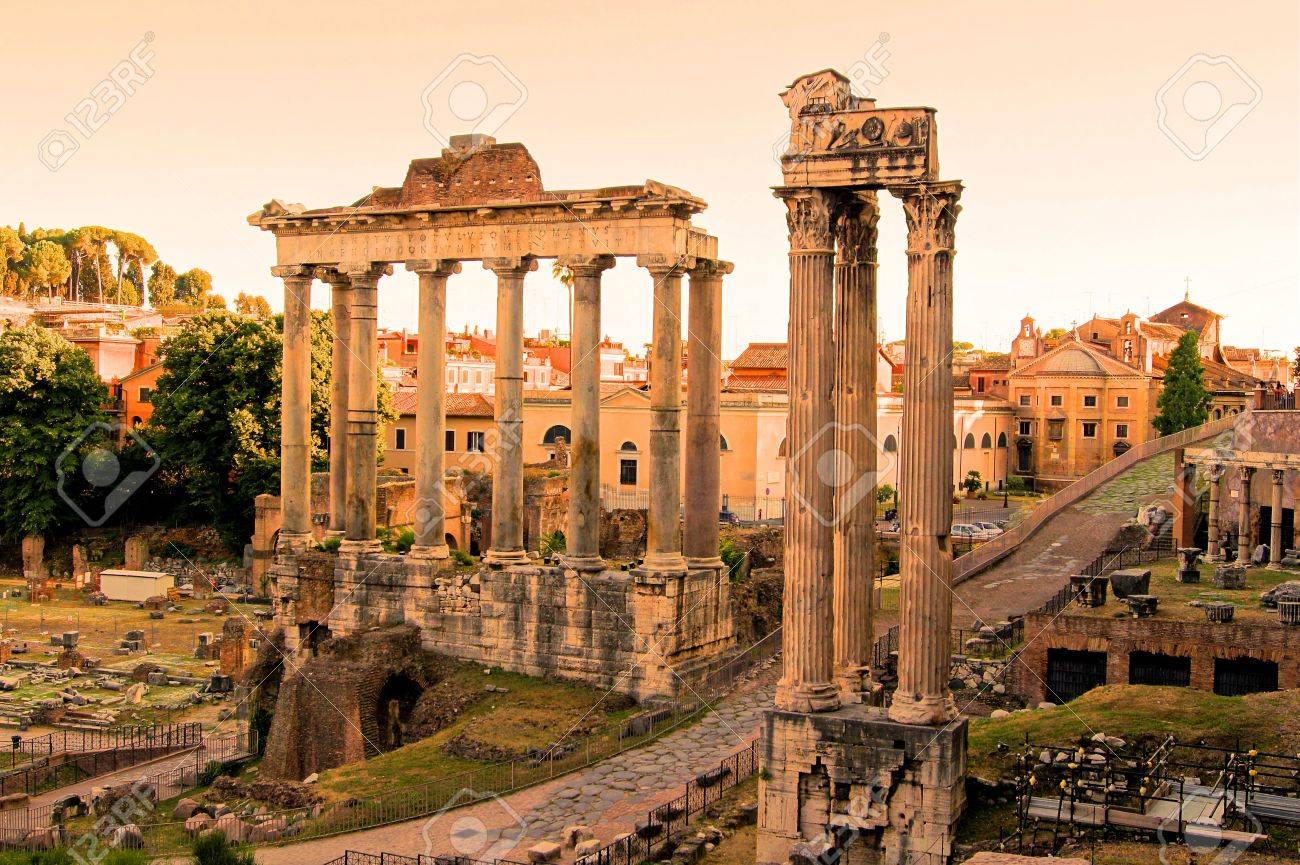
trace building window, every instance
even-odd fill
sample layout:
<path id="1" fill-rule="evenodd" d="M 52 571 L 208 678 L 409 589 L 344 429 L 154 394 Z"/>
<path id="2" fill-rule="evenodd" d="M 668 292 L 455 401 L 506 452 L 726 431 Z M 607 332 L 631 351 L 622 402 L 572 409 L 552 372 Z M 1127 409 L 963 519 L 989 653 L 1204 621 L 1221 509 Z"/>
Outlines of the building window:
<path id="1" fill-rule="evenodd" d="M 1064 429 L 1064 420 L 1060 419 L 1049 420 L 1048 433 L 1049 440 L 1058 441 L 1063 439 Z"/>
<path id="2" fill-rule="evenodd" d="M 1129 434 L 1129 425 L 1125 423 L 1118 423 L 1115 428 L 1115 437 L 1121 439 L 1127 439 Z"/>
<path id="3" fill-rule="evenodd" d="M 1019 397 L 1019 405 L 1022 406 L 1027 407 L 1031 405 L 1031 399 L 1030 395 L 1026 394 L 1021 394 Z"/>
<path id="4" fill-rule="evenodd" d="M 986 432 L 982 437 L 981 442 L 981 449 L 990 449 L 992 446 L 992 439 L 990 434 Z"/>
<path id="5" fill-rule="evenodd" d="M 406 430 L 400 427 L 395 429 L 395 450 L 401 451 L 406 449 Z"/>
<path id="6" fill-rule="evenodd" d="M 562 438 L 567 444 L 572 442 L 571 430 L 566 426 L 562 425 L 554 425 L 547 429 L 542 440 L 543 445 L 553 445 L 557 443 L 557 440 Z"/>
<path id="7" fill-rule="evenodd" d="M 1083 406 L 1087 408 L 1093 408 L 1097 406 L 1097 395 L 1084 395 L 1083 400 Z"/>
<path id="8" fill-rule="evenodd" d="M 1022 436 L 1027 436 L 1032 435 L 1032 422 L 1027 420 L 1022 420 L 1018 422 L 1018 434 Z"/>
<path id="9" fill-rule="evenodd" d="M 635 486 L 637 483 L 637 459 L 620 459 L 619 464 L 619 481 L 621 485 L 630 486 Z"/>
<path id="10" fill-rule="evenodd" d="M 139 403 L 151 403 L 152 392 L 152 388 L 146 387 L 141 387 L 139 390 Z"/>
<path id="11" fill-rule="evenodd" d="M 730 450 L 729 445 L 725 437 L 720 435 L 720 450 L 725 452 Z"/>
<path id="12" fill-rule="evenodd" d="M 1063 404 L 1063 396 L 1058 394 L 1056 395 L 1050 395 L 1050 405 L 1053 407 L 1061 407 Z"/>
<path id="13" fill-rule="evenodd" d="M 997 446 L 999 448 L 1006 448 L 1008 445 L 1006 433 L 1003 432 L 998 435 Z"/>
<path id="14" fill-rule="evenodd" d="M 1095 422 L 1082 422 L 1082 434 L 1084 438 L 1097 438 L 1097 427 L 1099 425 Z"/>
<path id="15" fill-rule="evenodd" d="M 481 431 L 471 431 L 466 434 L 466 452 L 481 453 L 485 452 L 485 433 Z"/>
<path id="16" fill-rule="evenodd" d="M 976 391 L 979 393 L 984 393 L 986 389 L 986 382 L 985 378 L 981 376 L 976 378 Z"/>
<path id="17" fill-rule="evenodd" d="M 1128 408 L 1130 404 L 1130 397 L 1126 396 L 1116 396 L 1116 404 L 1117 408 Z"/>
<path id="18" fill-rule="evenodd" d="M 451 452 L 455 450 L 455 441 L 456 435 L 454 430 L 449 429 L 445 431 L 445 440 L 444 451 Z"/>
<path id="19" fill-rule="evenodd" d="M 963 442 L 963 449 L 975 449 L 975 438 L 972 433 L 967 433 Z"/>
<path id="20" fill-rule="evenodd" d="M 883 451 L 886 453 L 895 453 L 898 449 L 898 444 L 896 438 L 892 433 L 885 438 L 883 445 Z"/>
<path id="21" fill-rule="evenodd" d="M 634 453 L 639 452 L 634 442 L 628 441 L 624 441 L 620 446 L 619 451 L 621 452 Z"/>

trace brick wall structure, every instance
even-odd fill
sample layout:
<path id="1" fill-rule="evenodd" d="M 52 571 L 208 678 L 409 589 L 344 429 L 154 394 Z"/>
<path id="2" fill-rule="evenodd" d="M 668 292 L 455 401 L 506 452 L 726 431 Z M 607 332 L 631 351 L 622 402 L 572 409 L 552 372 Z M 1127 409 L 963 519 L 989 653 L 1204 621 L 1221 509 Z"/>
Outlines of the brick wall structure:
<path id="1" fill-rule="evenodd" d="M 1032 702 L 1051 699 L 1046 690 L 1049 650 L 1062 649 L 1099 652 L 1107 654 L 1106 684 L 1127 684 L 1129 680 L 1129 654 L 1134 651 L 1191 658 L 1190 687 L 1213 692 L 1216 659 L 1250 658 L 1278 663 L 1278 688 L 1285 689 L 1300 687 L 1300 629 L 1283 627 L 1271 622 L 1236 622 L 1224 624 L 1195 621 L 1126 618 L 1120 619 L 1073 615 L 1052 616 L 1044 613 L 1029 613 L 1024 620 L 1025 645 L 1015 669 L 1014 690 Z"/>

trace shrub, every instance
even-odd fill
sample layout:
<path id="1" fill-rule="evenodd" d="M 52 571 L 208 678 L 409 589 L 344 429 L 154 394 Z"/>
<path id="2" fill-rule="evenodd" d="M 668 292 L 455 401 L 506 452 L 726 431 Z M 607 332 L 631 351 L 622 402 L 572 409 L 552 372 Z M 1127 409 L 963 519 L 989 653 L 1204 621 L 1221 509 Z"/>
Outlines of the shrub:
<path id="1" fill-rule="evenodd" d="M 450 557 L 457 565 L 464 566 L 470 566 L 474 564 L 474 560 L 472 556 L 463 550 L 457 549 L 450 550 Z"/>
<path id="2" fill-rule="evenodd" d="M 222 832 L 212 832 L 195 839 L 192 849 L 195 865 L 255 865 L 254 852 L 247 850 L 241 850 L 230 843 Z"/>
<path id="3" fill-rule="evenodd" d="M 732 539 L 726 538 L 719 541 L 719 556 L 728 569 L 728 576 L 731 581 L 739 579 L 741 566 L 745 557 L 745 553 L 737 547 Z"/>
<path id="4" fill-rule="evenodd" d="M 891 485 L 886 483 L 877 487 L 875 495 L 877 504 L 886 504 L 893 500 L 896 494 L 896 489 Z"/>
<path id="5" fill-rule="evenodd" d="M 200 772 L 197 779 L 199 786 L 205 787 L 210 786 L 221 773 L 222 766 L 220 762 L 215 760 L 209 760 Z"/>
<path id="6" fill-rule="evenodd" d="M 544 558 L 550 555 L 565 552 L 567 545 L 567 541 L 562 531 L 557 530 L 543 536 L 539 543 L 539 554 Z"/>
<path id="7" fill-rule="evenodd" d="M 317 549 L 331 553 L 337 553 L 340 547 L 342 540 L 342 536 L 335 535 L 326 538 L 317 544 Z"/>

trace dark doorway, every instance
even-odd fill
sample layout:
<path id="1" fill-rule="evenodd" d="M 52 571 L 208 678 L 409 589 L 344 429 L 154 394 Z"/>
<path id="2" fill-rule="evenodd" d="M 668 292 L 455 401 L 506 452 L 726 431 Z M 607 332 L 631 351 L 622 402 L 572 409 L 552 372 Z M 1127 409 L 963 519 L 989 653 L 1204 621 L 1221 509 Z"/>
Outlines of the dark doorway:
<path id="1" fill-rule="evenodd" d="M 1106 653 L 1063 649 L 1049 649 L 1047 661 L 1047 699 L 1057 703 L 1067 703 L 1091 689 L 1106 684 L 1107 657 Z"/>
<path id="2" fill-rule="evenodd" d="M 1140 651 L 1132 651 L 1129 656 L 1129 684 L 1185 687 L 1190 685 L 1191 657 L 1178 656 Z"/>
<path id="3" fill-rule="evenodd" d="M 1230 659 L 1216 658 L 1214 664 L 1214 693 L 1223 696 L 1237 696 L 1252 693 L 1274 691 L 1278 690 L 1278 665 L 1274 662 L 1245 657 Z"/>
<path id="4" fill-rule="evenodd" d="M 300 647 L 308 652 L 310 656 L 315 656 L 322 645 L 329 640 L 331 635 L 328 626 L 314 621 L 308 621 L 298 625 Z"/>
<path id="5" fill-rule="evenodd" d="M 376 700 L 375 715 L 379 737 L 377 744 L 382 751 L 392 750 L 406 743 L 406 726 L 412 711 L 422 692 L 422 688 L 407 675 L 399 673 L 390 677 L 380 690 Z"/>
<path id="6" fill-rule="evenodd" d="M 1258 516 L 1258 524 L 1256 528 L 1256 543 L 1262 543 L 1267 544 L 1271 543 L 1271 533 L 1272 511 L 1271 506 L 1264 505 L 1259 507 Z M 1282 508 L 1282 545 L 1284 549 L 1292 545 L 1294 536 L 1294 510 L 1289 508 Z"/>

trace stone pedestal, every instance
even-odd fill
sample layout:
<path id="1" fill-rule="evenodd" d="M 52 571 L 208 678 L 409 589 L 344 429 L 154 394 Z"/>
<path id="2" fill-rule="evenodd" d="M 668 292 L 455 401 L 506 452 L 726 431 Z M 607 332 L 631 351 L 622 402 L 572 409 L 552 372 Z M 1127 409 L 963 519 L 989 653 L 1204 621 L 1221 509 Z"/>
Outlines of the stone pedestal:
<path id="1" fill-rule="evenodd" d="M 964 718 L 940 728 L 902 724 L 889 720 L 884 710 L 855 703 L 831 712 L 808 714 L 771 710 L 765 715 L 760 768 L 765 780 L 761 788 L 756 861 L 761 865 L 789 865 L 792 853 L 813 862 L 833 861 L 835 847 L 849 857 L 840 861 L 905 865 L 947 865 L 958 820 L 965 808 L 964 776 L 967 762 L 967 723 Z"/>

